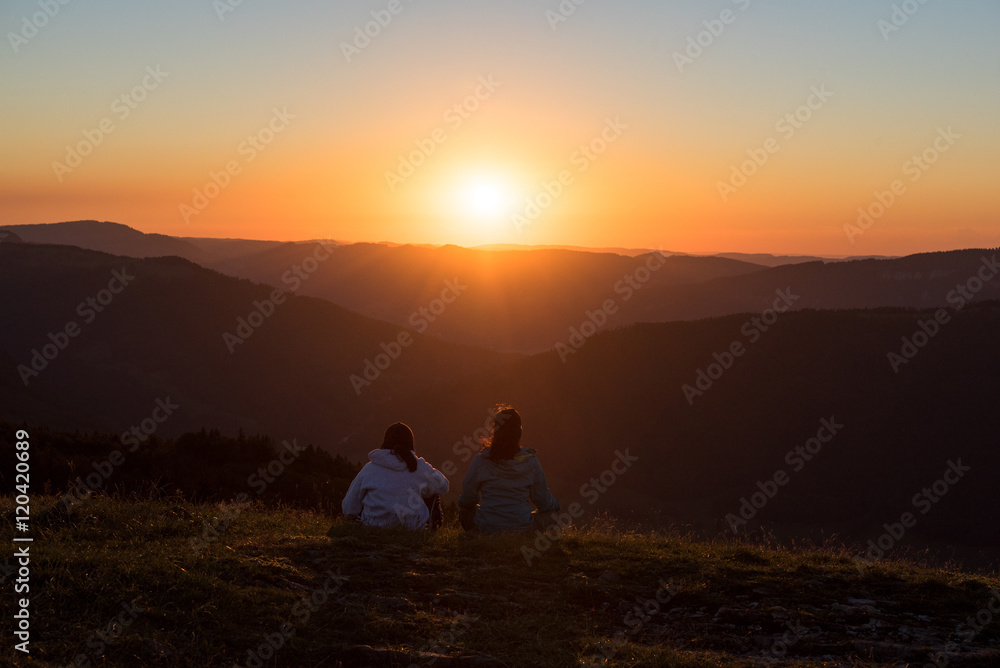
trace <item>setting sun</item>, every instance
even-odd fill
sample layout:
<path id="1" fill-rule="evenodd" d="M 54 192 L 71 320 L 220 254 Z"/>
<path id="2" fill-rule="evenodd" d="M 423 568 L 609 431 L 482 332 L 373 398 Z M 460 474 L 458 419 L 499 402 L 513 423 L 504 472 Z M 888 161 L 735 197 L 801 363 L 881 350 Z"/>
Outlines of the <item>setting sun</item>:
<path id="1" fill-rule="evenodd" d="M 505 220 L 508 216 L 516 198 L 512 187 L 501 177 L 490 175 L 478 175 L 464 181 L 458 192 L 457 202 L 460 215 L 472 222 L 491 224 Z"/>

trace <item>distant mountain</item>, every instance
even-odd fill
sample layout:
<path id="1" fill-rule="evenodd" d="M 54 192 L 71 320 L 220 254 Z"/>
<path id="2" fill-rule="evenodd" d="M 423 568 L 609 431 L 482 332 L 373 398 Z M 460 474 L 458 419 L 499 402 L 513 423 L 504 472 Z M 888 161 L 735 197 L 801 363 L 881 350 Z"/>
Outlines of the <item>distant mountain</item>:
<path id="1" fill-rule="evenodd" d="M 261 240 L 204 238 L 196 237 L 182 237 L 181 240 L 191 244 L 199 249 L 206 257 L 206 262 L 218 262 L 251 256 L 282 245 L 285 242 Z"/>
<path id="2" fill-rule="evenodd" d="M 253 254 L 279 245 L 283 242 L 234 239 L 180 238 L 165 235 L 144 233 L 122 224 L 89 220 L 46 224 L 1 226 L 0 232 L 15 233 L 21 240 L 32 243 L 67 245 L 119 255 L 140 258 L 178 256 L 200 264 L 206 264 Z"/>
<path id="3" fill-rule="evenodd" d="M 668 256 L 709 257 L 732 259 L 768 267 L 819 261 L 838 261 L 846 259 L 868 259 L 866 258 L 848 258 L 829 256 L 796 256 L 765 254 L 736 253 L 732 252 L 722 253 L 688 253 L 676 251 L 658 250 L 662 254 Z M 488 244 L 474 247 L 478 250 L 502 251 L 547 250 L 568 250 L 586 252 L 611 253 L 632 257 L 648 254 L 652 249 L 639 249 L 620 247 L 611 247 L 597 248 L 561 245 L 545 245 L 529 246 L 514 244 Z M 885 256 L 877 256 L 881 259 L 889 259 Z"/>
<path id="4" fill-rule="evenodd" d="M 832 258 L 828 258 L 817 256 L 782 256 L 769 254 L 727 253 L 718 253 L 715 257 L 723 257 L 752 263 L 770 267 L 780 266 L 788 264 L 800 264 L 808 262 L 827 261 L 835 260 Z"/>
<path id="5" fill-rule="evenodd" d="M 633 257 L 650 253 L 653 249 L 639 249 L 620 247 L 590 247 L 567 245 L 533 245 L 511 244 L 485 244 L 473 247 L 473 250 L 484 250 L 501 252 L 510 251 L 564 250 L 568 251 L 598 253 L 609 253 Z M 672 251 L 658 250 L 662 254 L 667 256 L 676 255 L 687 255 L 684 253 L 677 253 Z"/>
<path id="6" fill-rule="evenodd" d="M 128 226 L 115 223 L 88 220 L 39 225 L 17 225 L 3 226 L 2 229 L 16 233 L 23 241 L 31 243 L 71 245 L 90 250 L 96 250 L 112 254 L 141 258 L 146 257 L 179 256 L 197 262 L 207 262 L 211 257 L 189 242 L 165 235 L 143 233 Z"/>
<path id="7" fill-rule="evenodd" d="M 0 243 L 23 243 L 23 240 L 16 234 L 12 231 L 0 228 Z"/>
<path id="8" fill-rule="evenodd" d="M 624 301 L 627 295 L 654 288 L 679 289 L 714 278 L 743 276 L 763 270 L 758 265 L 721 258 L 670 257 L 652 262 L 651 256 L 628 257 L 614 254 L 555 250 L 510 251 L 496 252 L 448 246 L 437 248 L 359 244 L 323 249 L 315 245 L 290 243 L 253 256 L 209 265 L 220 272 L 285 287 L 301 284 L 301 293 L 321 297 L 365 315 L 401 325 L 426 327 L 427 332 L 443 339 L 505 351 L 536 352 L 551 348 L 592 312 L 599 311 L 608 300 Z M 450 281 L 464 286 L 460 298 L 428 317 L 419 310 L 433 303 Z M 608 326 L 631 324 L 611 314 L 607 319 Z M 316 252 L 330 258 L 318 263 L 311 259 Z M 311 261 L 314 271 L 310 273 L 300 267 Z"/>
<path id="9" fill-rule="evenodd" d="M 999 252 L 995 249 L 968 250 L 921 254 L 890 260 L 856 260 L 828 263 L 816 262 L 776 267 L 739 277 L 725 277 L 678 289 L 657 286 L 638 292 L 623 311 L 622 318 L 634 322 L 657 322 L 707 318 L 742 312 L 760 312 L 775 304 L 777 290 L 790 290 L 794 297 L 793 308 L 850 309 L 883 307 L 928 308 L 953 305 L 948 302 L 966 301 L 956 290 L 970 281 L 977 290 L 968 294 L 969 300 L 1000 299 L 1000 277 L 984 282 L 977 277 L 985 265 L 988 272 Z"/>

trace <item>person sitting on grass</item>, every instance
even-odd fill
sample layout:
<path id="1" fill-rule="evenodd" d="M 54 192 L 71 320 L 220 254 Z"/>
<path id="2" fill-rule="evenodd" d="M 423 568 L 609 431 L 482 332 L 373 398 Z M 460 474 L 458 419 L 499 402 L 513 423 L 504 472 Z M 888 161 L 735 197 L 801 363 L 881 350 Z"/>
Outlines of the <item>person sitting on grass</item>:
<path id="1" fill-rule="evenodd" d="M 381 447 L 370 452 L 369 461 L 353 480 L 342 503 L 342 510 L 345 515 L 366 525 L 386 528 L 401 527 L 412 529 L 429 528 L 433 530 L 440 526 L 443 518 L 439 495 L 448 492 L 449 480 L 425 460 L 415 455 L 413 431 L 405 424 L 397 422 L 386 429 Z"/>
<path id="2" fill-rule="evenodd" d="M 522 428 L 521 417 L 514 408 L 502 407 L 494 416 L 490 441 L 471 462 L 463 483 L 463 490 L 458 502 L 461 525 L 468 531 L 477 530 L 490 533 L 505 532 L 525 532 L 537 528 L 544 530 L 550 524 L 542 514 L 558 510 L 560 504 L 548 489 L 544 473 L 533 449 L 520 447 Z M 538 510 L 533 513 L 532 504 Z"/>

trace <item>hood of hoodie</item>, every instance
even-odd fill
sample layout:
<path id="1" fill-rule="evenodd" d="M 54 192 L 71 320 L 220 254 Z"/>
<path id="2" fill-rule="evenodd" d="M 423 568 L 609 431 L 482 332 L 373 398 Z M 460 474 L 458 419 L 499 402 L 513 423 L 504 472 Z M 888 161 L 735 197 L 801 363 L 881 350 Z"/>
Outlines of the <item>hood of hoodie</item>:
<path id="1" fill-rule="evenodd" d="M 507 478 L 515 478 L 519 477 L 532 468 L 535 457 L 536 451 L 530 448 L 521 448 L 513 459 L 505 460 L 495 460 L 491 458 L 491 448 L 487 447 L 482 451 L 481 455 L 485 461 L 489 462 L 499 476 Z"/>
<path id="2" fill-rule="evenodd" d="M 380 448 L 369 452 L 369 458 L 372 463 L 387 469 L 398 471 L 403 471 L 408 470 L 406 463 L 391 450 Z"/>

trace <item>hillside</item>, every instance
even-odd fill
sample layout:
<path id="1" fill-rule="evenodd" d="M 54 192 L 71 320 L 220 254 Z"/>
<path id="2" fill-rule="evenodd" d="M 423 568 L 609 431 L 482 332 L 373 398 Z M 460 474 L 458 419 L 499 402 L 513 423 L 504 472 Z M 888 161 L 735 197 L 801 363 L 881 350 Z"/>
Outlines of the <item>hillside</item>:
<path id="1" fill-rule="evenodd" d="M 679 290 L 656 286 L 639 292 L 623 311 L 622 318 L 636 322 L 656 322 L 707 318 L 742 312 L 763 310 L 774 302 L 776 290 L 790 289 L 796 296 L 795 309 L 848 309 L 890 307 L 917 308 L 954 307 L 959 301 L 1000 299 L 1000 282 L 997 278 L 996 249 L 971 249 L 958 251 L 919 254 L 901 258 L 853 260 L 841 262 L 816 262 L 779 266 L 738 278 L 726 277 L 711 280 Z M 957 290 L 971 281 L 974 289 L 967 292 L 969 299 L 964 298 Z M 984 275 L 993 277 L 982 282 L 980 271 L 985 266 Z"/>
<path id="2" fill-rule="evenodd" d="M 443 318 L 432 323 L 430 331 L 446 340 L 502 350 L 536 354 L 566 340 L 573 327 L 617 328 L 639 323 L 693 320 L 764 310 L 773 304 L 778 290 L 791 290 L 794 309 L 928 308 L 953 307 L 960 302 L 1000 299 L 1000 280 L 980 280 L 980 271 L 996 276 L 995 250 L 970 250 L 923 254 L 891 259 L 862 259 L 834 262 L 808 261 L 765 267 L 767 257 L 757 264 L 727 258 L 674 255 L 657 260 L 648 254 L 634 257 L 556 250 L 486 252 L 455 247 L 425 248 L 357 244 L 331 249 L 331 261 L 322 263 L 301 287 L 302 293 L 324 298 L 369 317 L 404 325 L 446 280 L 457 278 L 468 288 Z M 288 244 L 257 255 L 210 265 L 224 273 L 280 286 L 296 280 L 288 271 L 303 253 L 302 245 Z M 973 289 L 963 294 L 956 291 L 971 281 Z M 609 299 L 615 306 L 601 313 Z"/>
<path id="3" fill-rule="evenodd" d="M 7 229 L 0 228 L 0 243 L 23 243 L 23 240 L 14 232 Z"/>
<path id="4" fill-rule="evenodd" d="M 38 225 L 7 225 L 1 228 L 18 235 L 25 242 L 44 244 L 70 245 L 90 250 L 95 250 L 112 254 L 139 258 L 148 257 L 177 256 L 197 262 L 206 262 L 211 258 L 189 242 L 161 234 L 146 234 L 122 224 L 87 220 Z"/>
<path id="5" fill-rule="evenodd" d="M 326 301 L 277 292 L 273 288 L 223 276 L 179 258 L 131 259 L 62 246 L 0 244 L 0 312 L 8 324 L 0 331 L 0 355 L 17 362 L 0 367 L 0 389 L 27 396 L 0 409 L 0 417 L 20 421 L 39 414 L 44 427 L 123 430 L 148 418 L 159 400 L 169 400 L 181 407 L 157 427 L 165 436 L 210 427 L 234 436 L 241 427 L 249 433 L 269 433 L 280 439 L 296 437 L 331 449 L 367 423 L 371 406 L 391 401 L 395 385 L 425 389 L 495 365 L 504 358 L 486 351 L 447 344 L 354 314 Z M 388 350 L 396 357 L 386 369 L 365 369 Z M 30 404 L 34 399 L 51 407 L 49 414 Z M 33 410 L 29 415 L 17 413 L 21 408 Z"/>
<path id="6" fill-rule="evenodd" d="M 143 232 L 119 223 L 85 220 L 46 224 L 0 226 L 0 236 L 4 233 L 19 236 L 21 240 L 32 243 L 75 246 L 85 249 L 138 258 L 178 256 L 203 265 L 249 255 L 280 245 L 280 242 L 257 240 L 198 238 L 182 238 L 159 234 Z"/>
<path id="7" fill-rule="evenodd" d="M 48 225 L 9 226 L 3 229 L 16 230 L 27 242 L 68 244 L 133 257 L 180 256 L 225 274 L 324 299 L 357 313 L 406 328 L 416 328 L 448 342 L 532 355 L 550 349 L 567 338 L 573 327 L 617 328 L 639 323 L 700 319 L 763 310 L 774 302 L 776 290 L 791 290 L 795 309 L 922 308 L 952 306 L 964 300 L 977 301 L 1000 298 L 1000 280 L 980 280 L 998 273 L 994 250 L 980 249 L 920 254 L 899 258 L 856 258 L 833 262 L 807 256 L 740 255 L 697 256 L 666 253 L 663 258 L 627 248 L 605 253 L 582 249 L 502 246 L 475 249 L 388 244 L 286 243 L 232 239 L 177 238 L 145 234 L 119 224 L 81 221 Z M 451 285 L 461 286 L 446 311 L 428 312 L 425 307 Z"/>
<path id="8" fill-rule="evenodd" d="M 31 656 L 23 656 L 6 643 L 1 654 L 6 664 L 25 668 L 58 665 L 199 667 L 243 665 L 356 667 L 424 665 L 485 668 L 597 666 L 887 666 L 945 660 L 954 667 L 987 667 L 1000 660 L 1000 638 L 996 623 L 998 578 L 886 559 L 862 569 L 837 548 L 778 550 L 736 542 L 697 542 L 678 535 L 624 532 L 605 526 L 569 530 L 554 544 L 531 555 L 532 539 L 467 535 L 450 525 L 435 534 L 368 530 L 308 512 L 267 509 L 259 505 L 197 506 L 174 498 L 121 502 L 98 496 L 66 514 L 49 499 L 35 499 L 31 571 Z M 10 533 L 11 500 L 3 499 L 4 534 Z M 4 616 L 12 613 L 12 597 L 2 597 Z"/>
<path id="9" fill-rule="evenodd" d="M 639 290 L 686 286 L 716 278 L 748 275 L 761 270 L 761 266 L 722 258 L 666 257 L 654 262 L 654 271 L 647 270 L 648 254 L 635 258 L 615 254 L 557 250 L 516 250 L 499 252 L 447 246 L 439 248 L 355 244 L 328 249 L 331 255 L 301 286 L 301 293 L 323 298 L 367 316 L 404 326 L 412 323 L 413 314 L 437 294 L 450 279 L 467 286 L 442 320 L 432 322 L 429 331 L 446 340 L 503 351 L 534 353 L 551 348 L 567 331 L 610 298 L 625 302 Z M 288 272 L 312 245 L 288 244 L 254 256 L 210 265 L 222 273 L 280 286 L 297 279 Z M 630 324 L 632 320 L 613 319 L 616 325 Z"/>
<path id="10" fill-rule="evenodd" d="M 743 261 L 770 267 L 792 264 L 800 264 L 808 262 L 827 261 L 831 259 L 815 256 L 797 256 L 777 255 L 762 253 L 719 253 L 717 256 Z"/>

